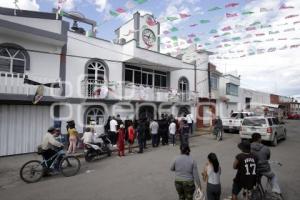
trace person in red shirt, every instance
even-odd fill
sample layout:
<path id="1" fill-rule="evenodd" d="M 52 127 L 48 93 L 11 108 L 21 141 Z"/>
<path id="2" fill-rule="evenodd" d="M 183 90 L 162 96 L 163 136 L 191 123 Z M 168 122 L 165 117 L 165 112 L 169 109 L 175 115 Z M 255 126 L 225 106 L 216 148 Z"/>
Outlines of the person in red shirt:
<path id="1" fill-rule="evenodd" d="M 125 148 L 125 131 L 124 126 L 125 125 L 121 124 L 119 129 L 118 136 L 117 145 L 118 143 L 118 155 L 121 156 L 125 156 L 125 152 L 124 154 Z"/>
<path id="2" fill-rule="evenodd" d="M 132 123 L 130 123 L 128 129 L 128 141 L 129 145 L 128 149 L 128 153 L 132 153 L 132 145 L 134 144 L 135 134 L 135 133 Z"/>

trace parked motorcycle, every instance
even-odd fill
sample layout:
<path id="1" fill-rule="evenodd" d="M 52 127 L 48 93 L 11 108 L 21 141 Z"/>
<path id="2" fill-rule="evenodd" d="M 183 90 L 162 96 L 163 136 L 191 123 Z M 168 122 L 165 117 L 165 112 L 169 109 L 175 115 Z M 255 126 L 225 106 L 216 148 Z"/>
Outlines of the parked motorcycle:
<path id="1" fill-rule="evenodd" d="M 95 158 L 99 158 L 102 154 L 103 155 L 111 156 L 112 151 L 111 148 L 111 142 L 106 134 L 101 134 L 98 139 L 100 139 L 95 143 L 86 143 L 84 146 L 84 153 L 86 162 L 90 162 L 94 160 Z"/>

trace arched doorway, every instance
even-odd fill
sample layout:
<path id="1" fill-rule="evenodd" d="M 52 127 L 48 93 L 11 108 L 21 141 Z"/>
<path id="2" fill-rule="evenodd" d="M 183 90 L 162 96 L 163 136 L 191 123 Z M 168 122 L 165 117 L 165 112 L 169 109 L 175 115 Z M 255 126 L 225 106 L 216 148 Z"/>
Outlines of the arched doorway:
<path id="1" fill-rule="evenodd" d="M 85 113 L 85 124 L 87 125 L 91 125 L 93 121 L 94 123 L 92 124 L 97 125 L 104 125 L 105 121 L 105 116 L 104 109 L 100 106 L 92 106 L 88 108 Z"/>
<path id="2" fill-rule="evenodd" d="M 139 119 L 153 119 L 154 117 L 154 107 L 149 105 L 144 105 L 146 106 L 141 106 L 138 111 L 138 113 Z"/>
<path id="3" fill-rule="evenodd" d="M 185 77 L 181 77 L 178 82 L 178 89 L 179 93 L 180 101 L 186 101 L 188 100 L 189 90 L 189 83 L 187 78 Z"/>

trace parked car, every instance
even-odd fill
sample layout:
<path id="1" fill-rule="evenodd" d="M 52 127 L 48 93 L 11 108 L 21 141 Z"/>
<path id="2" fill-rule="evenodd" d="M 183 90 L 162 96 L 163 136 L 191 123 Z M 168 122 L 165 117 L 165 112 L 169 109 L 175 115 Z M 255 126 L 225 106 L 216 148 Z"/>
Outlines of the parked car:
<path id="1" fill-rule="evenodd" d="M 262 116 L 260 117 L 248 117 L 244 119 L 240 130 L 240 135 L 241 139 L 251 139 L 253 133 L 260 133 L 263 141 L 267 141 L 271 142 L 272 145 L 275 146 L 277 145 L 279 139 L 286 139 L 286 137 L 287 133 L 285 124 L 283 122 L 279 122 L 278 118 L 272 117 L 266 117 Z"/>
<path id="2" fill-rule="evenodd" d="M 249 116 L 253 116 L 255 114 L 252 112 L 233 112 L 230 117 L 230 118 L 222 118 L 223 126 L 224 131 L 229 132 L 234 132 L 232 131 L 238 132 L 242 123 L 242 122 L 244 118 Z"/>
<path id="3" fill-rule="evenodd" d="M 288 119 L 300 119 L 300 114 L 296 113 L 289 113 L 288 115 Z"/>

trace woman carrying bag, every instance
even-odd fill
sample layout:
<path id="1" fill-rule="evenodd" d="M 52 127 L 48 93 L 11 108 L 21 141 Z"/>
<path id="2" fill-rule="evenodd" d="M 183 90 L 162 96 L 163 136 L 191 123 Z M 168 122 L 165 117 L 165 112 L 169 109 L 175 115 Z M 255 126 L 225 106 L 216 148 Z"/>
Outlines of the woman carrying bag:
<path id="1" fill-rule="evenodd" d="M 220 200 L 221 192 L 221 186 L 220 182 L 221 168 L 220 168 L 218 159 L 215 153 L 210 153 L 208 156 L 208 162 L 206 165 L 202 174 L 204 181 L 207 182 L 207 200 Z"/>
<path id="2" fill-rule="evenodd" d="M 172 164 L 171 167 L 171 171 L 175 171 L 175 185 L 179 198 L 179 200 L 193 200 L 195 189 L 195 182 L 198 187 L 200 187 L 200 180 L 197 167 L 197 163 L 194 161 L 190 155 L 190 149 L 188 145 L 185 144 L 180 146 L 181 153 L 182 154 L 178 156 Z"/>

